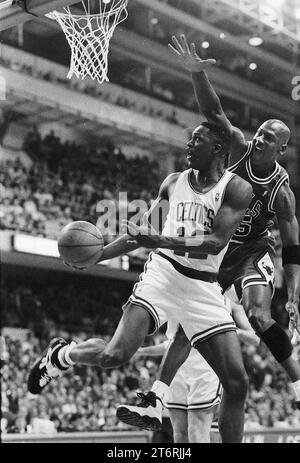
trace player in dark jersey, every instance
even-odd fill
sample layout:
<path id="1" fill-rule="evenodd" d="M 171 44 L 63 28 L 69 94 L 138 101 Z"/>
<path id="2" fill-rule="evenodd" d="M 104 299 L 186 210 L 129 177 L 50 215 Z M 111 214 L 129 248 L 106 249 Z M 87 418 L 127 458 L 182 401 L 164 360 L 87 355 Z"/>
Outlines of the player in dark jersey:
<path id="1" fill-rule="evenodd" d="M 231 170 L 250 183 L 253 189 L 253 196 L 244 218 L 232 238 L 219 270 L 219 281 L 225 291 L 233 284 L 247 314 L 250 322 L 256 333 L 267 346 L 275 358 L 286 371 L 290 378 L 295 395 L 295 404 L 300 410 L 300 365 L 292 356 L 293 347 L 288 335 L 271 316 L 271 302 L 273 294 L 274 272 L 274 240 L 270 230 L 276 214 L 283 245 L 283 264 L 288 296 L 286 307 L 290 317 L 290 324 L 300 335 L 300 322 L 298 309 L 300 286 L 300 260 L 299 229 L 295 211 L 295 198 L 290 188 L 288 175 L 284 168 L 278 164 L 277 159 L 285 154 L 290 136 L 290 130 L 282 121 L 275 119 L 264 122 L 258 129 L 252 141 L 247 142 L 242 132 L 231 124 L 224 113 L 219 99 L 208 79 L 205 70 L 217 62 L 212 59 L 203 60 L 197 55 L 194 43 L 189 46 L 183 34 L 179 39 L 172 37 L 173 44 L 169 45 L 181 65 L 191 73 L 196 97 L 200 111 L 208 121 L 231 133 L 232 141 L 230 154 Z M 176 372 L 186 358 L 187 338 L 180 327 L 160 367 L 159 380 L 155 382 L 152 391 L 163 401 L 167 392 L 166 385 L 170 385 Z M 128 413 L 138 413 L 138 407 L 127 406 Z M 157 420 L 158 415 L 149 404 L 148 418 L 155 414 Z"/>
<path id="2" fill-rule="evenodd" d="M 270 230 L 276 215 L 283 246 L 282 253 L 283 265 L 288 297 L 286 308 L 289 313 L 292 327 L 300 333 L 300 322 L 298 309 L 300 288 L 300 254 L 298 222 L 295 213 L 295 197 L 290 188 L 288 172 L 276 161 L 285 154 L 290 136 L 290 130 L 282 121 L 275 119 L 268 120 L 259 127 L 252 141 L 247 142 L 242 132 L 231 124 L 223 110 L 219 99 L 208 79 L 205 68 L 214 64 L 214 60 L 202 60 L 196 52 L 194 43 L 189 46 L 183 34 L 179 39 L 172 37 L 173 45 L 169 45 L 181 64 L 190 71 L 197 101 L 200 111 L 208 120 L 230 131 L 232 135 L 232 141 L 229 170 L 233 171 L 251 184 L 253 189 L 253 198 L 239 227 L 232 238 L 220 268 L 219 281 L 224 290 L 234 283 L 238 295 L 242 298 L 244 308 L 255 331 L 290 377 L 295 394 L 297 406 L 300 410 L 300 366 L 292 356 L 293 348 L 289 337 L 271 316 L 271 302 L 273 294 L 274 270 L 274 239 Z"/>

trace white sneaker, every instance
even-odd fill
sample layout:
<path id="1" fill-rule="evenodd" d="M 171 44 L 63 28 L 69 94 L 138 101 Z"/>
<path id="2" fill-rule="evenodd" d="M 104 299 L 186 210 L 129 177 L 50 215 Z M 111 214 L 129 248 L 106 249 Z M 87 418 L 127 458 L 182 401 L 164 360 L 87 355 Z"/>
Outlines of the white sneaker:
<path id="1" fill-rule="evenodd" d="M 160 429 L 162 422 L 162 412 L 163 406 L 161 400 L 154 392 L 150 391 L 147 393 L 137 393 L 137 396 L 142 399 L 138 405 L 134 406 L 130 406 L 122 405 L 117 408 L 117 416 L 119 420 L 129 425 L 138 427 L 142 429 L 154 431 Z"/>
<path id="2" fill-rule="evenodd" d="M 64 371 L 69 368 L 60 368 L 53 360 L 53 354 L 57 352 L 61 348 L 69 344 L 62 338 L 56 338 L 52 340 L 40 359 L 37 360 L 33 366 L 30 372 L 27 383 L 29 392 L 33 394 L 40 394 L 45 387 L 55 378 L 62 375 Z"/>

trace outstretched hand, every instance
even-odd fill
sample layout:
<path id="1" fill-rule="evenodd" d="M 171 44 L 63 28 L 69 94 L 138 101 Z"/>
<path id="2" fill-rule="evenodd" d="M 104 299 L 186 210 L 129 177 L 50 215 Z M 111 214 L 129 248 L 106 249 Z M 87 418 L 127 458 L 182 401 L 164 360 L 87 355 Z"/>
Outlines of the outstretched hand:
<path id="1" fill-rule="evenodd" d="M 139 226 L 133 222 L 127 220 L 123 220 L 122 223 L 123 230 L 124 230 L 132 237 L 127 240 L 127 244 L 136 244 L 142 247 L 157 249 L 160 245 L 160 235 L 154 232 L 150 224 L 144 221 L 143 220 L 143 225 Z"/>
<path id="2" fill-rule="evenodd" d="M 297 303 L 289 301 L 285 304 L 285 308 L 287 311 L 289 315 L 289 330 L 293 336 L 295 330 L 300 336 L 300 317 Z"/>
<path id="3" fill-rule="evenodd" d="M 191 43 L 189 48 L 186 38 L 184 34 L 181 34 L 178 41 L 177 36 L 172 36 L 173 44 L 168 43 L 168 47 L 177 55 L 179 61 L 188 71 L 193 72 L 200 72 L 217 63 L 215 59 L 207 59 L 203 60 L 196 52 L 195 44 Z"/>

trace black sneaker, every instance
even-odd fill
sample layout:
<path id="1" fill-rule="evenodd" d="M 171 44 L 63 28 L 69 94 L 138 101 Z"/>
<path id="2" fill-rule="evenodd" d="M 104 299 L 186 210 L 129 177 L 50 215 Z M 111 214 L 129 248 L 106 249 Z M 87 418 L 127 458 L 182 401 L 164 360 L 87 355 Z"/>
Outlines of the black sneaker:
<path id="1" fill-rule="evenodd" d="M 141 398 L 141 402 L 136 406 L 128 406 L 122 405 L 117 408 L 117 416 L 119 420 L 129 425 L 138 427 L 142 429 L 153 431 L 160 429 L 162 424 L 162 408 L 163 408 L 161 400 L 154 392 L 150 391 L 147 393 L 137 393 L 137 397 Z"/>
<path id="2" fill-rule="evenodd" d="M 56 353 L 56 358 L 58 349 L 67 345 L 68 343 L 62 338 L 56 338 L 52 340 L 40 359 L 36 361 L 30 372 L 27 384 L 29 392 L 33 394 L 39 394 L 51 381 L 54 378 L 62 375 L 63 371 L 69 368 L 62 369 L 58 364 L 54 362 L 53 358 L 53 354 Z"/>

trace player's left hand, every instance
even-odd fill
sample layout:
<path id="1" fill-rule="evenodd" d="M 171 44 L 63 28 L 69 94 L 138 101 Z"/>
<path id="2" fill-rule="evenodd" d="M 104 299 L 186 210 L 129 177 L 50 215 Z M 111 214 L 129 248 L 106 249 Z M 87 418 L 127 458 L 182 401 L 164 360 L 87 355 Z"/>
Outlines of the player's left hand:
<path id="1" fill-rule="evenodd" d="M 144 222 L 142 226 L 138 226 L 133 222 L 126 220 L 122 220 L 122 226 L 132 238 L 126 241 L 130 244 L 137 244 L 143 247 L 154 249 L 160 247 L 161 242 L 160 235 L 154 232 L 154 230 L 148 223 Z"/>
<path id="2" fill-rule="evenodd" d="M 298 305 L 296 302 L 288 301 L 285 306 L 285 308 L 287 311 L 289 315 L 289 331 L 293 334 L 295 329 L 300 336 L 300 318 L 299 314 Z"/>
<path id="3" fill-rule="evenodd" d="M 195 44 L 191 43 L 189 47 L 185 35 L 181 34 L 178 40 L 176 36 L 172 36 L 172 40 L 173 44 L 168 43 L 168 46 L 176 56 L 178 61 L 190 72 L 200 72 L 217 63 L 215 59 L 203 59 L 198 55 L 196 51 Z"/>

